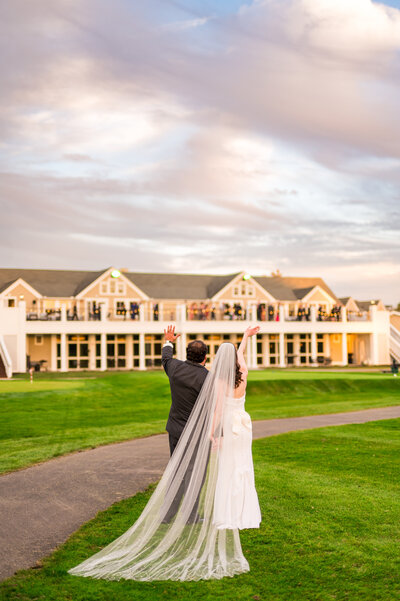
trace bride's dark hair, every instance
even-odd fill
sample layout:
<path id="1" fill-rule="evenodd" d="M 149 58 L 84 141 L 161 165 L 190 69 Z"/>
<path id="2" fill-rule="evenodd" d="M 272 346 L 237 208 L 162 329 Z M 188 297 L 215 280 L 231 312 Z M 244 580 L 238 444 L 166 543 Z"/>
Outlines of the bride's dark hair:
<path id="1" fill-rule="evenodd" d="M 235 345 L 232 343 L 235 349 L 235 358 L 236 366 L 235 377 L 235 381 L 234 385 L 235 389 L 238 387 L 243 380 L 242 379 L 242 375 L 237 357 L 237 350 L 236 345 Z"/>

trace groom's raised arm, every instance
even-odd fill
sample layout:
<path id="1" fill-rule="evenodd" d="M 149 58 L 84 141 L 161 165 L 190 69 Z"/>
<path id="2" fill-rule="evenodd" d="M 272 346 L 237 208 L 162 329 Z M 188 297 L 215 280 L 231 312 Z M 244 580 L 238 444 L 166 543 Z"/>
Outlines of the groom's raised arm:
<path id="1" fill-rule="evenodd" d="M 164 344 L 162 350 L 162 365 L 165 371 L 168 376 L 170 376 L 171 366 L 174 361 L 173 354 L 173 345 L 177 339 L 181 334 L 175 334 L 175 326 L 169 325 L 165 331 L 164 329 Z"/>

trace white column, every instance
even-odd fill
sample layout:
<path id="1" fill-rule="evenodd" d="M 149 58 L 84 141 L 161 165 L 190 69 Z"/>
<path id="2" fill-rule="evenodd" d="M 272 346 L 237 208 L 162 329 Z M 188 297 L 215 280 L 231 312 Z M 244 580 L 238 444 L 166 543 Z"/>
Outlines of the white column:
<path id="1" fill-rule="evenodd" d="M 251 307 L 251 320 L 256 323 L 257 321 L 257 306 L 256 304 L 252 304 Z"/>
<path id="2" fill-rule="evenodd" d="M 139 307 L 139 321 L 142 321 L 142 323 L 145 319 L 145 310 L 144 303 L 142 302 Z"/>
<path id="3" fill-rule="evenodd" d="M 178 338 L 178 342 L 180 339 L 180 359 L 184 361 L 185 359 L 186 361 L 186 350 L 187 342 L 186 333 L 182 333 L 180 337 Z"/>
<path id="4" fill-rule="evenodd" d="M 12 372 L 18 372 L 23 373 L 26 371 L 27 363 L 27 346 L 26 323 L 26 301 L 22 300 L 18 306 L 19 313 L 18 314 L 18 323 L 17 346 L 17 364 L 15 365 L 12 364 Z"/>
<path id="5" fill-rule="evenodd" d="M 265 334 L 264 336 L 263 334 L 263 363 L 265 367 L 269 367 L 270 365 L 269 343 L 269 334 Z"/>
<path id="6" fill-rule="evenodd" d="M 341 306 L 340 313 L 341 311 L 341 321 L 343 322 L 347 322 L 347 312 L 345 306 Z"/>
<path id="7" fill-rule="evenodd" d="M 108 309 L 106 304 L 105 303 L 101 303 L 99 306 L 100 310 L 101 321 L 107 321 L 107 317 Z"/>
<path id="8" fill-rule="evenodd" d="M 129 371 L 133 369 L 133 338 L 132 334 L 128 334 L 127 336 L 126 334 L 126 367 Z"/>
<path id="9" fill-rule="evenodd" d="M 139 370 L 144 370 L 146 369 L 145 360 L 145 334 L 140 332 L 139 337 Z"/>
<path id="10" fill-rule="evenodd" d="M 285 320 L 287 320 L 289 316 L 289 305 L 285 303 L 284 306 L 284 312 Z"/>
<path id="11" fill-rule="evenodd" d="M 163 303 L 160 302 L 159 305 L 159 321 L 163 321 L 164 320 L 164 316 Z"/>
<path id="12" fill-rule="evenodd" d="M 293 337 L 294 345 L 294 356 L 295 354 L 294 360 L 294 364 L 296 367 L 300 366 L 300 338 L 299 334 L 294 334 L 294 339 Z"/>
<path id="13" fill-rule="evenodd" d="M 67 320 L 66 311 L 66 306 L 67 305 L 63 304 L 61 306 L 61 321 L 65 322 Z"/>
<path id="14" fill-rule="evenodd" d="M 88 338 L 89 354 L 89 370 L 95 370 L 96 368 L 96 337 L 94 334 L 90 334 Z"/>
<path id="15" fill-rule="evenodd" d="M 50 370 L 54 372 L 55 371 L 57 371 L 57 335 L 53 334 L 51 336 L 51 355 Z"/>
<path id="16" fill-rule="evenodd" d="M 282 367 L 286 367 L 285 356 L 285 342 L 284 333 L 280 331 L 279 336 L 279 366 Z"/>
<path id="17" fill-rule="evenodd" d="M 315 332 L 311 332 L 311 355 L 312 363 L 315 364 L 317 359 L 317 341 L 316 334 Z"/>
<path id="18" fill-rule="evenodd" d="M 107 353 L 106 334 L 101 332 L 101 371 L 105 371 L 107 368 Z M 103 311 L 101 314 L 102 320 L 103 318 Z"/>
<path id="19" fill-rule="evenodd" d="M 257 335 L 253 335 L 251 339 L 251 351 L 252 358 L 251 367 L 255 369 L 257 368 Z"/>
<path id="20" fill-rule="evenodd" d="M 347 333 L 343 332 L 342 333 L 342 365 L 347 365 L 348 361 L 347 350 Z"/>
<path id="21" fill-rule="evenodd" d="M 376 333 L 371 333 L 370 336 L 370 364 L 373 365 L 378 365 L 379 360 L 378 347 L 378 337 Z"/>
<path id="22" fill-rule="evenodd" d="M 186 322 L 186 305 L 184 304 L 180 304 L 182 305 L 179 305 L 177 313 L 178 313 L 177 317 L 178 321 L 182 322 Z"/>
<path id="23" fill-rule="evenodd" d="M 317 310 L 315 305 L 311 305 L 310 308 L 310 312 L 311 322 L 316 322 L 317 320 Z"/>
<path id="24" fill-rule="evenodd" d="M 61 355 L 61 366 L 60 371 L 64 372 L 68 371 L 67 366 L 67 348 L 66 335 L 65 333 L 61 333 L 60 339 Z"/>
<path id="25" fill-rule="evenodd" d="M 284 311 L 284 307 L 285 306 L 281 305 L 279 307 L 279 321 L 281 322 L 285 320 Z"/>
<path id="26" fill-rule="evenodd" d="M 252 367 L 252 346 L 250 341 L 248 339 L 247 342 L 245 356 L 246 366 L 247 364 L 248 369 L 251 369 Z"/>

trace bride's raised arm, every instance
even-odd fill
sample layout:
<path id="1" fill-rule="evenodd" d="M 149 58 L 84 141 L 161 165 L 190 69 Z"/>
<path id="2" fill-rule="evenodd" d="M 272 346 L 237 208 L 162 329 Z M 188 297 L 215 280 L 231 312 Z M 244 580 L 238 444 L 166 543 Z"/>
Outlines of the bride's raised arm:
<path id="1" fill-rule="evenodd" d="M 251 337 L 259 332 L 260 328 L 259 326 L 253 327 L 249 326 L 245 331 L 241 342 L 237 352 L 237 357 L 240 368 L 242 375 L 247 376 L 248 371 L 244 355 L 246 349 L 247 343 L 247 338 Z"/>

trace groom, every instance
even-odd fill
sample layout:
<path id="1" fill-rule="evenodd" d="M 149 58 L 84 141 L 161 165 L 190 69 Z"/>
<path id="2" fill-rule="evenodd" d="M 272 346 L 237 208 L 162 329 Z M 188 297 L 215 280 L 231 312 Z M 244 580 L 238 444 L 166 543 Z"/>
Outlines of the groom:
<path id="1" fill-rule="evenodd" d="M 181 334 L 175 334 L 175 326 L 170 325 L 164 332 L 164 344 L 162 350 L 162 364 L 170 382 L 172 402 L 166 427 L 169 437 L 170 454 L 172 455 L 192 410 L 196 400 L 208 373 L 205 367 L 207 347 L 203 341 L 195 340 L 189 343 L 186 350 L 187 360 L 183 361 L 173 358 L 173 345 Z"/>

